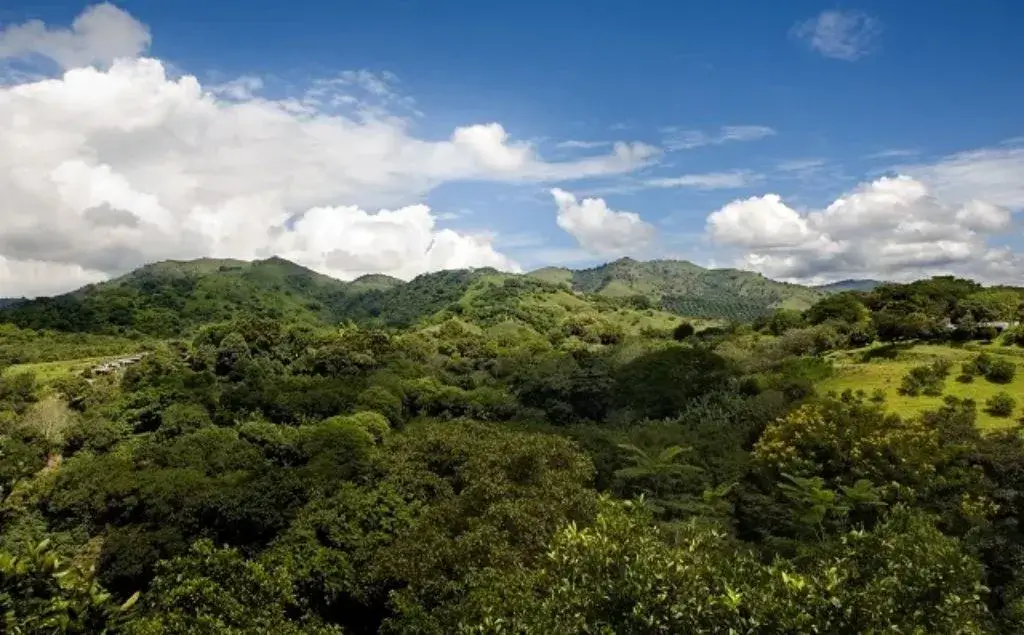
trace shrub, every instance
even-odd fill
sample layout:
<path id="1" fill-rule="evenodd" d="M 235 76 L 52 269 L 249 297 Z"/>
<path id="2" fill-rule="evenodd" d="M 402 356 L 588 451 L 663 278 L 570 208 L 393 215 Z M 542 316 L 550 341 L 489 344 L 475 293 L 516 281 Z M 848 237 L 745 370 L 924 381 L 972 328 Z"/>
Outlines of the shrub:
<path id="1" fill-rule="evenodd" d="M 1024 347 L 1024 326 L 1017 326 L 1005 332 L 1003 338 L 1004 344 L 1009 345 L 1015 344 L 1018 346 Z"/>
<path id="2" fill-rule="evenodd" d="M 986 412 L 993 416 L 1000 417 L 1007 417 L 1011 416 L 1016 407 L 1016 400 L 1011 396 L 1005 392 L 1001 392 L 988 399 L 986 403 Z"/>
<path id="3" fill-rule="evenodd" d="M 908 396 L 916 396 L 923 394 L 930 396 L 938 396 L 942 394 L 943 385 L 950 372 L 951 361 L 944 359 L 935 360 L 932 364 L 912 367 L 903 378 L 899 390 L 900 394 Z"/>
<path id="4" fill-rule="evenodd" d="M 677 326 L 673 332 L 673 338 L 678 341 L 683 341 L 694 335 L 695 329 L 691 323 L 687 322 L 682 322 Z"/>
<path id="5" fill-rule="evenodd" d="M 987 353 L 980 353 L 971 360 L 963 363 L 963 371 L 965 374 L 980 375 L 984 376 L 988 374 L 994 361 L 991 355 Z"/>
<path id="6" fill-rule="evenodd" d="M 967 372 L 963 372 L 956 377 L 956 381 L 966 384 L 972 383 L 974 381 L 975 375 L 971 373 Z"/>
<path id="7" fill-rule="evenodd" d="M 988 371 L 985 375 L 988 380 L 994 383 L 1005 384 L 1012 382 L 1016 373 L 1016 366 L 1012 361 L 1008 360 L 999 359 L 992 362 L 989 367 Z"/>

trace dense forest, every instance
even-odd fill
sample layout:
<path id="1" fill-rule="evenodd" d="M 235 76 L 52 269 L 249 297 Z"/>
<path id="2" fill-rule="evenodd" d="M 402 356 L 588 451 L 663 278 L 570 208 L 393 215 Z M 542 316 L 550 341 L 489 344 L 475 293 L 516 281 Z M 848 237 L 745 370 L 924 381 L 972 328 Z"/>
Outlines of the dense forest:
<path id="1" fill-rule="evenodd" d="M 702 291 L 687 294 L 675 265 L 658 272 L 621 260 L 603 274 L 509 276 L 488 270 L 443 272 L 405 283 L 377 275 L 342 284 L 276 259 L 254 264 L 225 261 L 153 265 L 111 283 L 0 309 L 0 631 L 17 633 L 1016 633 L 1024 631 L 1024 441 L 1005 398 L 998 429 L 978 425 L 984 403 L 947 393 L 949 384 L 997 390 L 1008 399 L 1024 357 L 1024 291 L 947 277 L 831 294 L 774 283 L 748 273 L 721 284 L 696 271 Z M 840 359 L 883 370 L 915 347 L 954 353 L 970 361 L 912 366 L 892 389 L 827 391 Z M 917 411 L 896 406 L 902 400 L 936 398 L 936 407 Z"/>

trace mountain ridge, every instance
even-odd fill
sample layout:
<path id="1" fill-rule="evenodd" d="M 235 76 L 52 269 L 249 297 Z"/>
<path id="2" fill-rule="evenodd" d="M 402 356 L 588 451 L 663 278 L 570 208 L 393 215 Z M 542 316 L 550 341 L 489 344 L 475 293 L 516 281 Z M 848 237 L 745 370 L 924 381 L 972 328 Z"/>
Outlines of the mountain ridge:
<path id="1" fill-rule="evenodd" d="M 734 269 L 708 269 L 686 260 L 661 259 L 641 261 L 630 258 L 621 258 L 606 264 L 579 270 L 555 267 L 542 268 L 526 275 L 557 284 L 567 284 L 575 291 L 611 297 L 645 296 L 658 307 L 683 315 L 696 317 L 717 318 L 727 314 L 743 318 L 752 318 L 774 308 L 806 309 L 824 294 L 810 287 L 772 280 L 758 273 Z"/>
<path id="2" fill-rule="evenodd" d="M 277 256 L 263 260 L 201 259 L 150 263 L 116 278 L 52 297 L 16 301 L 0 310 L 0 321 L 24 327 L 87 332 L 138 332 L 169 337 L 204 324 L 249 315 L 311 323 L 370 322 L 395 326 L 408 325 L 457 304 L 475 283 L 484 278 L 536 280 L 545 284 L 567 287 L 576 294 L 618 302 L 627 301 L 636 309 L 658 309 L 683 316 L 712 319 L 751 319 L 779 307 L 803 309 L 824 295 L 822 291 L 769 279 L 756 273 L 732 269 L 706 269 L 686 260 L 639 261 L 627 257 L 583 270 L 549 267 L 522 274 L 503 273 L 491 268 L 459 269 L 422 274 L 408 281 L 381 274 L 367 274 L 350 281 L 338 280 Z M 525 293 L 529 285 L 511 286 L 509 293 Z"/>
<path id="3" fill-rule="evenodd" d="M 834 293 L 846 291 L 870 291 L 886 282 L 872 279 L 845 279 L 836 282 L 815 286 L 812 288 L 829 293 Z"/>

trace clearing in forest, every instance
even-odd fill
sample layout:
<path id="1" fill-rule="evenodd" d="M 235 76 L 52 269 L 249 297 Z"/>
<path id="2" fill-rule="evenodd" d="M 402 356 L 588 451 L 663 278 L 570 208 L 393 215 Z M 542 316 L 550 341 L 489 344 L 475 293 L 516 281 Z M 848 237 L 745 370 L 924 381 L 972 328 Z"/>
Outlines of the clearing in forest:
<path id="1" fill-rule="evenodd" d="M 978 405 L 978 423 L 982 430 L 989 431 L 1011 428 L 1017 425 L 1024 412 L 1024 349 L 998 344 L 969 343 L 962 345 L 905 344 L 871 347 L 837 353 L 832 357 L 836 366 L 836 374 L 819 385 L 821 391 L 863 390 L 869 397 L 877 390 L 883 390 L 888 407 L 897 414 L 912 417 L 941 406 L 943 397 L 947 395 L 975 400 Z M 941 396 L 909 396 L 900 394 L 899 389 L 903 378 L 912 367 L 928 364 L 940 358 L 949 359 L 953 365 L 949 375 L 945 380 Z M 956 379 L 964 362 L 968 362 L 984 351 L 995 358 L 1011 360 L 1017 365 L 1017 373 L 1012 382 L 1004 384 L 994 383 L 979 375 L 970 383 L 961 383 Z M 985 412 L 985 404 L 988 399 L 1001 392 L 1008 393 L 1018 401 L 1016 409 L 1010 417 L 997 417 Z"/>

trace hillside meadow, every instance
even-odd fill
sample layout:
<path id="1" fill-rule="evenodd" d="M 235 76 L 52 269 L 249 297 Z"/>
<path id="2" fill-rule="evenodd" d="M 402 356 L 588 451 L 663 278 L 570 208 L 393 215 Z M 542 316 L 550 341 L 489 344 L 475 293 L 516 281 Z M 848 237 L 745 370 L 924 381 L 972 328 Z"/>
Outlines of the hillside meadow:
<path id="1" fill-rule="evenodd" d="M 887 407 L 893 412 L 905 417 L 912 417 L 941 406 L 945 396 L 974 400 L 979 404 L 978 425 L 985 431 L 1019 428 L 1019 417 L 1024 415 L 1024 349 L 998 343 L 957 346 L 925 344 L 894 347 L 890 354 L 882 345 L 842 352 L 829 357 L 835 362 L 836 375 L 819 384 L 820 390 L 842 392 L 846 390 L 861 390 L 870 395 L 879 390 L 885 394 Z M 911 368 L 933 362 L 938 359 L 946 359 L 953 363 L 953 372 L 943 380 L 942 396 L 908 396 L 900 394 L 899 389 L 902 379 Z M 969 383 L 962 383 L 956 380 L 960 366 L 983 352 L 1009 359 L 1017 365 L 1018 373 L 1009 384 L 997 384 L 980 377 Z M 984 410 L 983 405 L 989 399 L 1002 391 L 1016 397 L 1020 403 L 1014 414 L 1008 417 L 994 417 Z"/>

